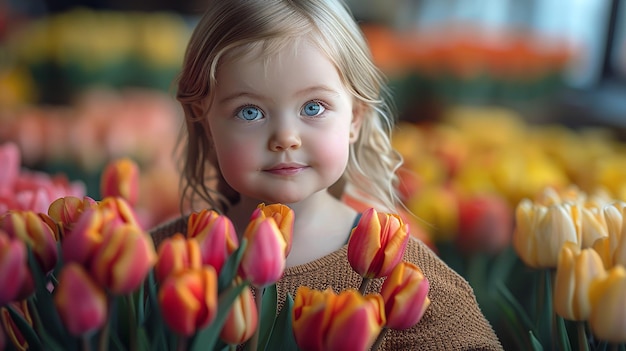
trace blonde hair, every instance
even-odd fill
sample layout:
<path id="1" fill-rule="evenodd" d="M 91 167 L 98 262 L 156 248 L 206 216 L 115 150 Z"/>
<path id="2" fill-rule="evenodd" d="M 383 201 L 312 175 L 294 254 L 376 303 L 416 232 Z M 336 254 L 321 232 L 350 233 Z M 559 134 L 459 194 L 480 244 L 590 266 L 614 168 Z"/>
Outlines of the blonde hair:
<path id="1" fill-rule="evenodd" d="M 216 83 L 216 72 L 221 60 L 242 54 L 253 46 L 261 45 L 265 53 L 274 52 L 290 42 L 310 38 L 323 50 L 334 64 L 343 82 L 363 111 L 363 120 L 358 140 L 350 147 L 350 158 L 343 177 L 367 202 L 381 210 L 396 212 L 400 202 L 396 192 L 396 171 L 402 161 L 401 157 L 391 146 L 390 136 L 394 121 L 384 77 L 373 63 L 368 46 L 359 28 L 345 4 L 337 0 L 211 0 L 207 11 L 196 26 L 186 51 L 182 71 L 178 80 L 177 99 L 182 105 L 185 115 L 186 134 L 181 141 L 184 151 L 182 187 L 184 195 L 182 201 L 188 200 L 192 206 L 198 198 L 206 202 L 215 209 L 225 211 L 239 199 L 239 194 L 226 183 L 219 170 L 207 129 L 207 122 L 205 116 L 207 105 L 211 103 Z"/>

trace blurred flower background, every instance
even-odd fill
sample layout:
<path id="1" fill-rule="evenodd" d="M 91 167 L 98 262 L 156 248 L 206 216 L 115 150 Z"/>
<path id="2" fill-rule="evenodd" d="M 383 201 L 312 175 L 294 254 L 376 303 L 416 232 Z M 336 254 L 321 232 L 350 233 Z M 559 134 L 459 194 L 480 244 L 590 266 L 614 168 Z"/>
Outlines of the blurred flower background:
<path id="1" fill-rule="evenodd" d="M 603 253 L 599 239 L 611 237 L 610 256 L 600 254 L 605 270 L 625 264 L 617 261 L 617 235 L 604 208 L 626 202 L 626 98 L 626 3 L 616 0 L 536 0 L 532 1 L 498 0 L 353 0 L 348 2 L 369 40 L 376 63 L 388 75 L 400 121 L 392 140 L 407 162 L 400 172 L 400 189 L 411 216 L 411 233 L 425 241 L 451 266 L 472 283 L 481 306 L 508 350 L 530 348 L 520 333 L 534 328 L 538 342 L 551 349 L 550 322 L 541 325 L 534 292 L 542 286 L 538 274 L 562 261 L 574 277 L 578 260 L 595 269 L 585 250 L 591 247 Z M 183 118 L 174 98 L 172 83 L 180 67 L 185 46 L 202 7 L 201 2 L 135 1 L 0 1 L 0 211 L 48 208 L 49 202 L 64 195 L 100 197 L 99 180 L 108 161 L 126 156 L 139 164 L 139 197 L 135 205 L 138 217 L 147 228 L 179 214 L 176 142 Z M 548 254 L 520 239 L 520 213 L 540 213 L 535 207 L 568 202 L 585 209 L 573 225 L 578 243 L 559 259 L 559 244 Z M 568 310 L 555 302 L 555 309 L 563 319 L 600 319 L 597 313 Z M 556 293 L 567 296 L 562 271 L 553 275 Z M 601 298 L 615 303 L 605 309 L 626 312 L 624 300 Z M 615 270 L 605 275 L 623 282 L 623 271 Z M 520 310 L 534 323 L 521 323 Z M 611 289 L 596 289 L 595 297 Z M 576 326 L 564 323 L 566 329 L 577 331 Z M 561 226 L 558 234 L 568 236 Z"/>

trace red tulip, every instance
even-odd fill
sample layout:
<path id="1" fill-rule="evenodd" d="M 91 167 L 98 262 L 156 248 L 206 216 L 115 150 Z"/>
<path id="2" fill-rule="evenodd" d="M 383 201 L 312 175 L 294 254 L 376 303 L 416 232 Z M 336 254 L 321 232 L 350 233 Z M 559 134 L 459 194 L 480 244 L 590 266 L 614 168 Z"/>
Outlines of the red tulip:
<path id="1" fill-rule="evenodd" d="M 68 330 L 73 335 L 78 336 L 98 330 L 106 323 L 107 317 L 107 300 L 105 292 L 94 282 L 82 266 L 76 263 L 68 263 L 63 269 L 59 277 L 59 283 L 55 291 L 54 297 L 54 302 L 64 324 Z"/>
<path id="2" fill-rule="evenodd" d="M 362 276 L 369 279 L 387 276 L 391 271 L 402 259 L 409 237 L 409 228 L 398 215 L 382 213 L 377 213 L 375 209 L 371 208 L 364 212 L 356 227 L 353 230 L 348 245 L 348 260 L 353 269 Z"/>
<path id="3" fill-rule="evenodd" d="M 217 276 L 213 267 L 206 266 L 200 269 L 189 270 L 176 274 L 170 275 L 160 287 L 158 294 L 159 302 L 164 320 L 171 330 L 183 336 L 191 336 L 197 331 L 209 325 L 215 318 L 218 306 L 217 301 Z"/>
<path id="4" fill-rule="evenodd" d="M 170 275 L 191 269 L 199 269 L 202 265 L 202 259 L 199 245 L 197 240 L 185 238 L 182 234 L 178 233 L 173 236 L 166 239 L 159 245 L 157 253 L 157 261 L 155 267 L 155 274 L 157 281 L 162 282 Z"/>
<path id="5" fill-rule="evenodd" d="M 240 266 L 243 276 L 251 282 L 254 286 L 261 287 L 275 283 L 282 276 L 285 266 L 286 259 L 284 255 L 286 243 L 277 225 L 273 218 L 268 218 L 258 217 L 250 222 L 244 234 L 244 238 L 248 240 L 248 243 L 243 254 Z"/>
<path id="6" fill-rule="evenodd" d="M 22 288 L 29 274 L 26 246 L 23 242 L 17 239 L 12 239 L 5 233 L 0 230 L 0 286 L 3 286 L 0 290 L 0 306 L 17 299 Z"/>
<path id="7" fill-rule="evenodd" d="M 510 245 L 513 232 L 513 210 L 508 203 L 503 197 L 495 195 L 480 195 L 469 198 L 463 199 L 459 201 L 459 224 L 458 233 L 456 239 L 457 246 L 464 252 L 469 253 L 474 253 L 481 252 L 491 254 L 497 254 Z"/>
<path id="8" fill-rule="evenodd" d="M 274 219 L 286 243 L 285 253 L 285 257 L 287 257 L 291 249 L 295 216 L 293 210 L 287 206 L 282 204 L 270 204 L 272 205 L 259 204 L 256 211 L 252 214 L 252 219 L 258 216 L 262 216 L 272 218 Z"/>
<path id="9" fill-rule="evenodd" d="M 156 255 L 151 237 L 139 228 L 129 223 L 118 227 L 111 232 L 104 236 L 104 240 L 95 252 L 90 268 L 91 272 L 98 283 L 108 288 L 112 293 L 122 295 L 131 293 L 138 288 L 154 265 L 156 261 Z"/>
<path id="10" fill-rule="evenodd" d="M 234 302 L 228 314 L 224 325 L 220 333 L 220 339 L 229 344 L 234 345 L 240 344 L 250 339 L 256 330 L 258 322 L 258 313 L 253 295 L 250 287 L 246 287 Z"/>
<path id="11" fill-rule="evenodd" d="M 104 169 L 101 177 L 100 188 L 102 198 L 109 197 L 120 197 L 126 200 L 132 206 L 136 206 L 139 196 L 139 167 L 136 162 L 129 158 L 121 158 L 108 163 Z"/>
<path id="12" fill-rule="evenodd" d="M 380 292 L 383 298 L 385 305 L 385 311 L 387 320 L 386 327 L 394 329 L 407 329 L 417 324 L 430 304 L 430 300 L 427 295 L 429 290 L 429 283 L 419 267 L 409 262 L 400 262 L 392 271 L 384 282 Z"/>
<path id="13" fill-rule="evenodd" d="M 292 312 L 293 331 L 298 347 L 304 351 L 313 350 L 367 350 L 371 347 L 385 323 L 384 304 L 382 297 L 378 294 L 363 296 L 356 290 L 344 290 L 337 296 L 330 288 L 324 291 L 312 290 L 305 286 L 300 286 L 297 291 Z"/>
<path id="14" fill-rule="evenodd" d="M 214 211 L 204 210 L 203 211 L 191 214 L 188 220 L 187 235 L 188 238 L 194 238 L 198 240 L 200 250 L 203 264 L 210 265 L 214 267 L 219 274 L 227 258 L 236 250 L 239 245 L 237 234 L 231 221 L 228 217 L 221 215 Z"/>

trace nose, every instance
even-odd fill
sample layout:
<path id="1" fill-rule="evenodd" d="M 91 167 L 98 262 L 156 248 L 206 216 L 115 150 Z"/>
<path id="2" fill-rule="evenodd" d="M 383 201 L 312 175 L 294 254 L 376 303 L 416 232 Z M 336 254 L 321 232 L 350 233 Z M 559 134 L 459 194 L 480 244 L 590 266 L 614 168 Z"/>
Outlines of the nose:
<path id="1" fill-rule="evenodd" d="M 270 138 L 269 143 L 269 149 L 272 151 L 283 151 L 291 149 L 296 149 L 300 148 L 301 144 L 301 139 L 299 134 L 297 130 L 292 126 L 282 124 L 276 128 Z"/>

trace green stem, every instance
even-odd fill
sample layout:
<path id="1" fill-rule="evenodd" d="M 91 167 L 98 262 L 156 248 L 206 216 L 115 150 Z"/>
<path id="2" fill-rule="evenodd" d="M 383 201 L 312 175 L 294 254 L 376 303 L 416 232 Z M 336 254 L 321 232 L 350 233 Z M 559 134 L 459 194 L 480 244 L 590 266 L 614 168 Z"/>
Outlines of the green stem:
<path id="1" fill-rule="evenodd" d="M 385 327 L 385 328 L 382 329 L 377 338 L 372 346 L 371 351 L 375 351 L 379 348 L 383 341 L 385 336 L 389 330 L 389 329 Z"/>
<path id="2" fill-rule="evenodd" d="M 360 291 L 361 295 L 365 295 L 365 293 L 371 279 L 363 277 L 361 284 L 359 288 L 359 293 Z"/>
<path id="3" fill-rule="evenodd" d="M 109 337 L 111 326 L 111 322 L 112 324 L 111 318 L 113 315 L 115 307 L 114 299 L 109 295 L 107 299 L 108 306 L 109 308 L 107 321 L 104 326 L 100 333 L 98 343 L 98 351 L 109 351 Z"/>
<path id="4" fill-rule="evenodd" d="M 83 335 L 81 338 L 81 345 L 82 343 L 81 351 L 91 351 L 91 344 L 90 339 L 87 335 Z"/>
<path id="5" fill-rule="evenodd" d="M 578 341 L 579 345 L 579 350 L 584 351 L 589 351 L 589 345 L 584 321 L 578 321 L 577 324 Z"/>
<path id="6" fill-rule="evenodd" d="M 257 326 L 255 332 L 251 338 L 248 350 L 254 351 L 258 350 L 260 334 L 261 323 L 257 323 Z M 255 291 L 255 298 L 256 306 L 258 313 L 261 313 L 263 294 L 264 289 L 259 287 L 252 287 Z"/>
<path id="7" fill-rule="evenodd" d="M 132 293 L 127 295 L 126 299 L 127 299 L 129 307 L 129 336 L 130 350 L 137 350 L 137 327 L 136 308 L 134 299 Z"/>
<path id="8" fill-rule="evenodd" d="M 187 345 L 188 341 L 187 337 L 181 336 L 178 339 L 176 350 L 177 348 L 177 351 L 184 351 L 187 349 Z"/>

